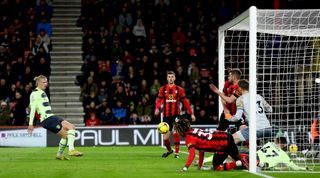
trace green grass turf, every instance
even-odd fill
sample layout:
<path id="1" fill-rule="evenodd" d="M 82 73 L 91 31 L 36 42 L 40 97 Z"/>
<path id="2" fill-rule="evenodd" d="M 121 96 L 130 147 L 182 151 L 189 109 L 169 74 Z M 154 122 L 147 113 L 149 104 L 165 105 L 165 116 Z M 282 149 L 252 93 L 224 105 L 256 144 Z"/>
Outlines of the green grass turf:
<path id="1" fill-rule="evenodd" d="M 191 166 L 188 172 L 177 172 L 185 163 L 187 155 L 181 154 L 180 159 L 174 159 L 173 155 L 167 158 L 161 158 L 161 155 L 165 150 L 159 147 L 79 147 L 79 150 L 84 152 L 84 157 L 73 157 L 68 161 L 63 161 L 55 160 L 55 156 L 57 149 L 56 147 L 50 147 L 48 148 L 0 148 L 0 178 L 7 177 L 14 178 L 27 177 L 34 178 L 43 177 L 47 178 L 54 177 L 64 178 L 67 177 L 86 178 L 90 177 L 135 178 L 179 178 L 195 178 L 199 177 L 222 178 L 243 178 L 260 177 L 241 170 L 220 172 L 208 171 L 198 171 L 195 166 Z M 320 174 L 275 173 L 267 173 L 274 177 L 301 177 L 305 178 L 312 177 L 319 177 Z"/>

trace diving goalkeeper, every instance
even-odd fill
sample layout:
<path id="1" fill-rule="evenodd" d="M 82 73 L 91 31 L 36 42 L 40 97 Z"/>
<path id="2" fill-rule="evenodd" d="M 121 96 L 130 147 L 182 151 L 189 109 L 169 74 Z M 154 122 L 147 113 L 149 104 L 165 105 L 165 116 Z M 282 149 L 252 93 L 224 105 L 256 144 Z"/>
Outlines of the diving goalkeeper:
<path id="1" fill-rule="evenodd" d="M 258 166 L 264 169 L 276 168 L 279 166 L 284 165 L 290 169 L 293 170 L 308 170 L 308 168 L 306 167 L 301 167 L 295 164 L 290 158 L 286 152 L 281 149 L 287 146 L 287 142 L 285 137 L 279 137 L 275 139 L 275 142 L 269 142 L 265 144 L 262 148 L 257 151 L 257 155 L 259 160 Z"/>

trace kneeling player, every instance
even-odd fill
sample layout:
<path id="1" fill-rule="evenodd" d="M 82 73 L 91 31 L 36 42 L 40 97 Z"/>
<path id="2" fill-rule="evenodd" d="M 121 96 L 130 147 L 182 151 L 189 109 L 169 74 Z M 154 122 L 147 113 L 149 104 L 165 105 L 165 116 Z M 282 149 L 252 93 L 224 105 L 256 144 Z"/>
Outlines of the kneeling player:
<path id="1" fill-rule="evenodd" d="M 240 158 L 238 149 L 235 143 L 231 134 L 222 131 L 208 132 L 196 128 L 191 130 L 190 123 L 187 119 L 181 119 L 175 123 L 174 127 L 175 129 L 181 137 L 185 137 L 185 143 L 189 150 L 188 159 L 185 165 L 182 169 L 182 171 L 187 171 L 189 166 L 190 166 L 195 157 L 195 150 L 199 150 L 199 158 L 198 169 L 201 169 L 202 164 L 204 155 L 204 152 L 215 152 L 213 159 L 213 166 L 215 170 L 225 170 L 222 164 L 229 154 L 234 160 L 237 164 L 234 164 L 234 167 L 243 165 L 242 166 L 248 169 L 248 162 L 244 159 Z"/>

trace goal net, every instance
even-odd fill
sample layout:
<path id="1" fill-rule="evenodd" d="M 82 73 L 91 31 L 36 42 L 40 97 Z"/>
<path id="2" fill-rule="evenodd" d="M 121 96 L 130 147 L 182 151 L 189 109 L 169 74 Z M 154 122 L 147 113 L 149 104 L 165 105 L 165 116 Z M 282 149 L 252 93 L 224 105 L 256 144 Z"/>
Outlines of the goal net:
<path id="1" fill-rule="evenodd" d="M 250 161 L 255 160 L 256 148 L 258 148 L 268 141 L 273 141 L 275 137 L 282 136 L 287 138 L 288 145 L 286 150 L 291 158 L 297 165 L 312 168 L 319 162 L 319 136 L 316 136 L 316 130 L 319 130 L 320 110 L 320 82 L 320 10 L 263 10 L 252 7 L 250 9 L 219 28 L 219 73 L 224 75 L 219 75 L 219 88 L 222 89 L 224 81 L 227 79 L 229 69 L 238 68 L 242 71 L 242 78 L 250 80 L 250 96 L 254 96 L 257 93 L 264 97 L 267 102 L 273 107 L 273 112 L 267 114 L 272 126 L 280 131 L 271 138 L 259 138 L 257 143 L 250 141 Z M 250 97 L 250 104 L 253 112 L 250 112 L 249 118 L 255 118 L 255 97 Z M 255 132 L 250 129 L 250 140 L 256 138 Z M 254 119 L 250 119 L 249 127 L 256 127 Z M 256 171 L 256 167 L 254 163 L 250 164 L 250 171 Z M 298 150 L 295 152 L 294 144 L 297 145 Z M 291 152 L 288 150 L 291 144 Z"/>

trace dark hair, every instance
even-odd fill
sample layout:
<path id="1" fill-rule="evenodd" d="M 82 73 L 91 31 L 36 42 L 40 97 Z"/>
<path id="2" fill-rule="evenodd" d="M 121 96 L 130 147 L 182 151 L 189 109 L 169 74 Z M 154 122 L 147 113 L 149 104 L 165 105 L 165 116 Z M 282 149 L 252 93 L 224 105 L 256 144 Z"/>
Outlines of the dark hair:
<path id="1" fill-rule="evenodd" d="M 276 138 L 275 139 L 275 143 L 278 144 L 287 144 L 287 140 L 286 137 L 278 137 Z"/>
<path id="2" fill-rule="evenodd" d="M 240 79 L 242 74 L 242 73 L 240 69 L 232 69 L 232 71 L 231 69 L 229 73 L 232 73 L 230 74 L 234 76 L 238 79 Z"/>
<path id="3" fill-rule="evenodd" d="M 174 127 L 177 132 L 178 132 L 180 136 L 185 137 L 186 132 L 190 130 L 190 123 L 188 119 L 180 119 L 174 123 Z"/>
<path id="4" fill-rule="evenodd" d="M 248 91 L 249 91 L 249 81 L 245 79 L 241 79 L 240 81 L 239 79 L 238 86 L 242 89 Z"/>

